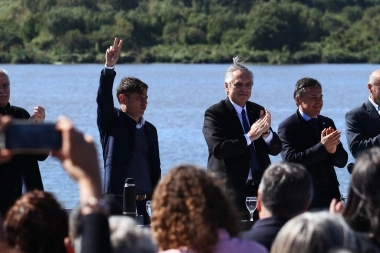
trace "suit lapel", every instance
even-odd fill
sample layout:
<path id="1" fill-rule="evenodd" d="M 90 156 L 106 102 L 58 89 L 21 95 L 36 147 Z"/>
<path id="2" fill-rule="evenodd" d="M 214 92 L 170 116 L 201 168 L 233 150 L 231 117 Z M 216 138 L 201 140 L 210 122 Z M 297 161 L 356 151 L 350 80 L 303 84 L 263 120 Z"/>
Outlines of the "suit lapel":
<path id="1" fill-rule="evenodd" d="M 241 129 L 241 134 L 244 134 L 244 130 L 240 121 L 239 116 L 238 116 L 236 111 L 234 107 L 230 101 L 228 97 L 225 101 L 226 106 L 228 110 L 228 118 L 231 119 L 231 124 L 233 124 L 232 128 L 235 129 Z"/>
<path id="2" fill-rule="evenodd" d="M 369 100 L 365 103 L 365 106 L 367 110 L 368 114 L 369 112 L 370 117 L 374 119 L 375 123 L 378 127 L 380 130 L 380 116 L 377 110 L 376 109 Z"/>

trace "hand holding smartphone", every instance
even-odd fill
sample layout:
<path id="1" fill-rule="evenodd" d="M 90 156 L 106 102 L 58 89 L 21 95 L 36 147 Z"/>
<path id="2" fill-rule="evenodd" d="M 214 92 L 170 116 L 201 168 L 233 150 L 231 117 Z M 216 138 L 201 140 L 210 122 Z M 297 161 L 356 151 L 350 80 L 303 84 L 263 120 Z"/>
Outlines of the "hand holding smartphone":
<path id="1" fill-rule="evenodd" d="M 60 132 L 56 130 L 56 123 L 34 123 L 29 121 L 19 120 L 12 120 L 5 132 L 0 134 L 0 149 L 9 149 L 16 153 L 46 153 L 52 150 L 56 150 L 61 148 L 62 144 L 62 137 Z"/>

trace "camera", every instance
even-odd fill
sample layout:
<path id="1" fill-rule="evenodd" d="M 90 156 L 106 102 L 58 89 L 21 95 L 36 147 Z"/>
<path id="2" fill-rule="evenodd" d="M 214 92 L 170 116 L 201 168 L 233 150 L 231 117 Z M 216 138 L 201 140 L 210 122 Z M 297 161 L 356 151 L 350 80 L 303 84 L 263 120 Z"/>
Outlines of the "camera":
<path id="1" fill-rule="evenodd" d="M 12 121 L 4 133 L 0 134 L 0 148 L 3 149 L 4 148 L 9 149 L 16 153 L 46 153 L 52 150 L 60 149 L 62 145 L 62 137 L 60 132 L 56 130 L 56 123 L 37 123 L 26 121 L 16 120 L 12 120 Z"/>

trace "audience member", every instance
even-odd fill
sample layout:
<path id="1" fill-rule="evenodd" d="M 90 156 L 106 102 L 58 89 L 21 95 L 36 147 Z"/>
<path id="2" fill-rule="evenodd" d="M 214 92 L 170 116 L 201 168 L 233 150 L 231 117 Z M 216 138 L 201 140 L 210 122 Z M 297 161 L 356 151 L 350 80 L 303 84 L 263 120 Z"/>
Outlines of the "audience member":
<path id="1" fill-rule="evenodd" d="M 261 244 L 247 240 L 236 238 L 238 232 L 236 212 L 226 193 L 217 182 L 217 178 L 206 171 L 191 165 L 182 165 L 174 168 L 163 177 L 159 183 L 153 195 L 152 210 L 152 217 L 151 230 L 160 250 L 168 253 L 203 252 L 201 253 L 268 252 Z"/>
<path id="2" fill-rule="evenodd" d="M 280 139 L 277 135 L 271 128 L 271 115 L 268 110 L 256 103 L 248 101 L 251 96 L 252 88 L 254 83 L 253 74 L 248 68 L 243 65 L 240 57 L 233 57 L 233 65 L 228 68 L 225 74 L 224 87 L 227 98 L 212 106 L 206 110 L 204 118 L 203 132 L 209 151 L 207 170 L 212 171 L 221 178 L 225 180 L 227 187 L 233 190 L 236 205 L 242 217 L 248 215 L 245 204 L 246 197 L 251 196 L 256 196 L 258 188 L 262 175 L 271 162 L 268 155 L 278 155 L 282 148 Z"/>
<path id="3" fill-rule="evenodd" d="M 157 248 L 150 232 L 148 229 L 137 225 L 135 221 L 131 218 L 126 216 L 109 216 L 109 222 L 111 237 L 111 242 L 113 253 L 157 253 Z"/>
<path id="4" fill-rule="evenodd" d="M 271 246 L 278 232 L 288 220 L 307 210 L 313 195 L 312 181 L 310 176 L 306 169 L 302 165 L 290 163 L 276 163 L 269 166 L 267 170 L 265 171 L 259 187 L 257 201 L 257 208 L 260 220 L 256 221 L 250 231 L 242 232 L 241 237 L 259 242 L 263 245 L 270 251 Z"/>
<path id="5" fill-rule="evenodd" d="M 68 221 L 67 214 L 51 193 L 45 192 L 38 190 L 34 190 L 21 196 L 9 210 L 6 215 L 4 222 L 5 234 L 6 240 L 9 246 L 22 252 L 33 253 L 49 253 L 53 252 L 58 253 L 66 253 L 66 249 L 64 244 L 64 240 L 68 235 Z"/>
<path id="6" fill-rule="evenodd" d="M 312 202 L 309 208 L 329 208 L 330 204 L 333 199 L 340 199 L 339 183 L 336 175 L 334 166 L 342 168 L 346 165 L 348 159 L 348 155 L 340 141 L 341 132 L 336 129 L 333 120 L 320 114 L 323 104 L 322 86 L 316 79 L 310 78 L 302 78 L 296 82 L 293 97 L 298 108 L 296 112 L 284 120 L 279 126 L 278 131 L 283 147 L 281 154 L 283 161 L 298 163 L 304 165 L 311 175 L 313 182 L 314 194 Z"/>
<path id="7" fill-rule="evenodd" d="M 351 176 L 348 198 L 345 208 L 343 212 L 343 216 L 348 224 L 357 234 L 362 252 L 380 252 L 380 189 L 379 185 L 380 179 L 380 147 L 374 147 L 363 152 L 358 157 Z M 367 247 L 373 248 L 369 251 L 367 251 L 363 248 L 369 248 Z"/>
<path id="8" fill-rule="evenodd" d="M 271 253 L 302 253 L 306 252 L 311 253 L 325 253 L 334 248 L 342 248 L 355 249 L 355 239 L 352 232 L 345 222 L 341 215 L 337 214 L 331 214 L 322 210 L 321 212 L 307 212 L 297 216 L 287 222 L 279 232 L 272 246 Z"/>

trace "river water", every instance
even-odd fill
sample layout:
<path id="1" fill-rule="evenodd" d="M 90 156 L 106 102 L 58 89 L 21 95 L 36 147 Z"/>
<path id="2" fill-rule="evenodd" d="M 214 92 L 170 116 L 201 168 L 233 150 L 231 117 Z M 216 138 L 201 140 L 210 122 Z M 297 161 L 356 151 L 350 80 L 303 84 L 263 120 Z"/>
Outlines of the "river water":
<path id="1" fill-rule="evenodd" d="M 192 163 L 206 168 L 207 160 L 207 148 L 202 132 L 204 111 L 211 105 L 225 98 L 223 83 L 225 71 L 229 64 L 134 64 L 130 65 L 118 65 L 116 69 L 117 75 L 115 81 L 116 87 L 122 76 L 131 76 L 138 77 L 149 85 L 148 96 L 148 107 L 144 117 L 157 127 L 159 137 L 161 165 L 163 175 L 173 166 L 182 163 Z M 297 110 L 292 97 L 294 86 L 297 80 L 303 77 L 312 77 L 318 79 L 323 86 L 324 104 L 321 114 L 333 119 L 337 128 L 342 131 L 341 141 L 348 152 L 345 134 L 344 114 L 350 109 L 363 103 L 368 97 L 366 86 L 369 74 L 375 69 L 379 69 L 380 65 L 364 64 L 346 64 L 342 65 L 326 64 L 317 65 L 248 65 L 254 74 L 254 84 L 251 99 L 269 109 L 272 115 L 272 128 L 277 131 L 279 123 Z M 96 122 L 96 96 L 100 71 L 104 66 L 100 64 L 70 65 L 4 65 L 0 66 L 8 71 L 11 81 L 11 96 L 10 103 L 24 108 L 31 113 L 34 105 L 43 105 L 46 110 L 46 121 L 55 122 L 59 115 L 69 116 L 80 130 L 93 136 L 98 149 L 100 163 L 102 166 L 101 149 Z M 73 208 L 78 203 L 78 190 L 76 184 L 63 170 L 59 162 L 50 156 L 45 162 L 39 162 L 45 189 L 53 193 L 66 208 Z M 336 169 L 342 192 L 346 192 L 350 178 L 346 169 Z M 271 157 L 272 162 L 281 161 L 281 156 Z M 350 154 L 348 162 L 354 162 L 353 158 Z"/>

